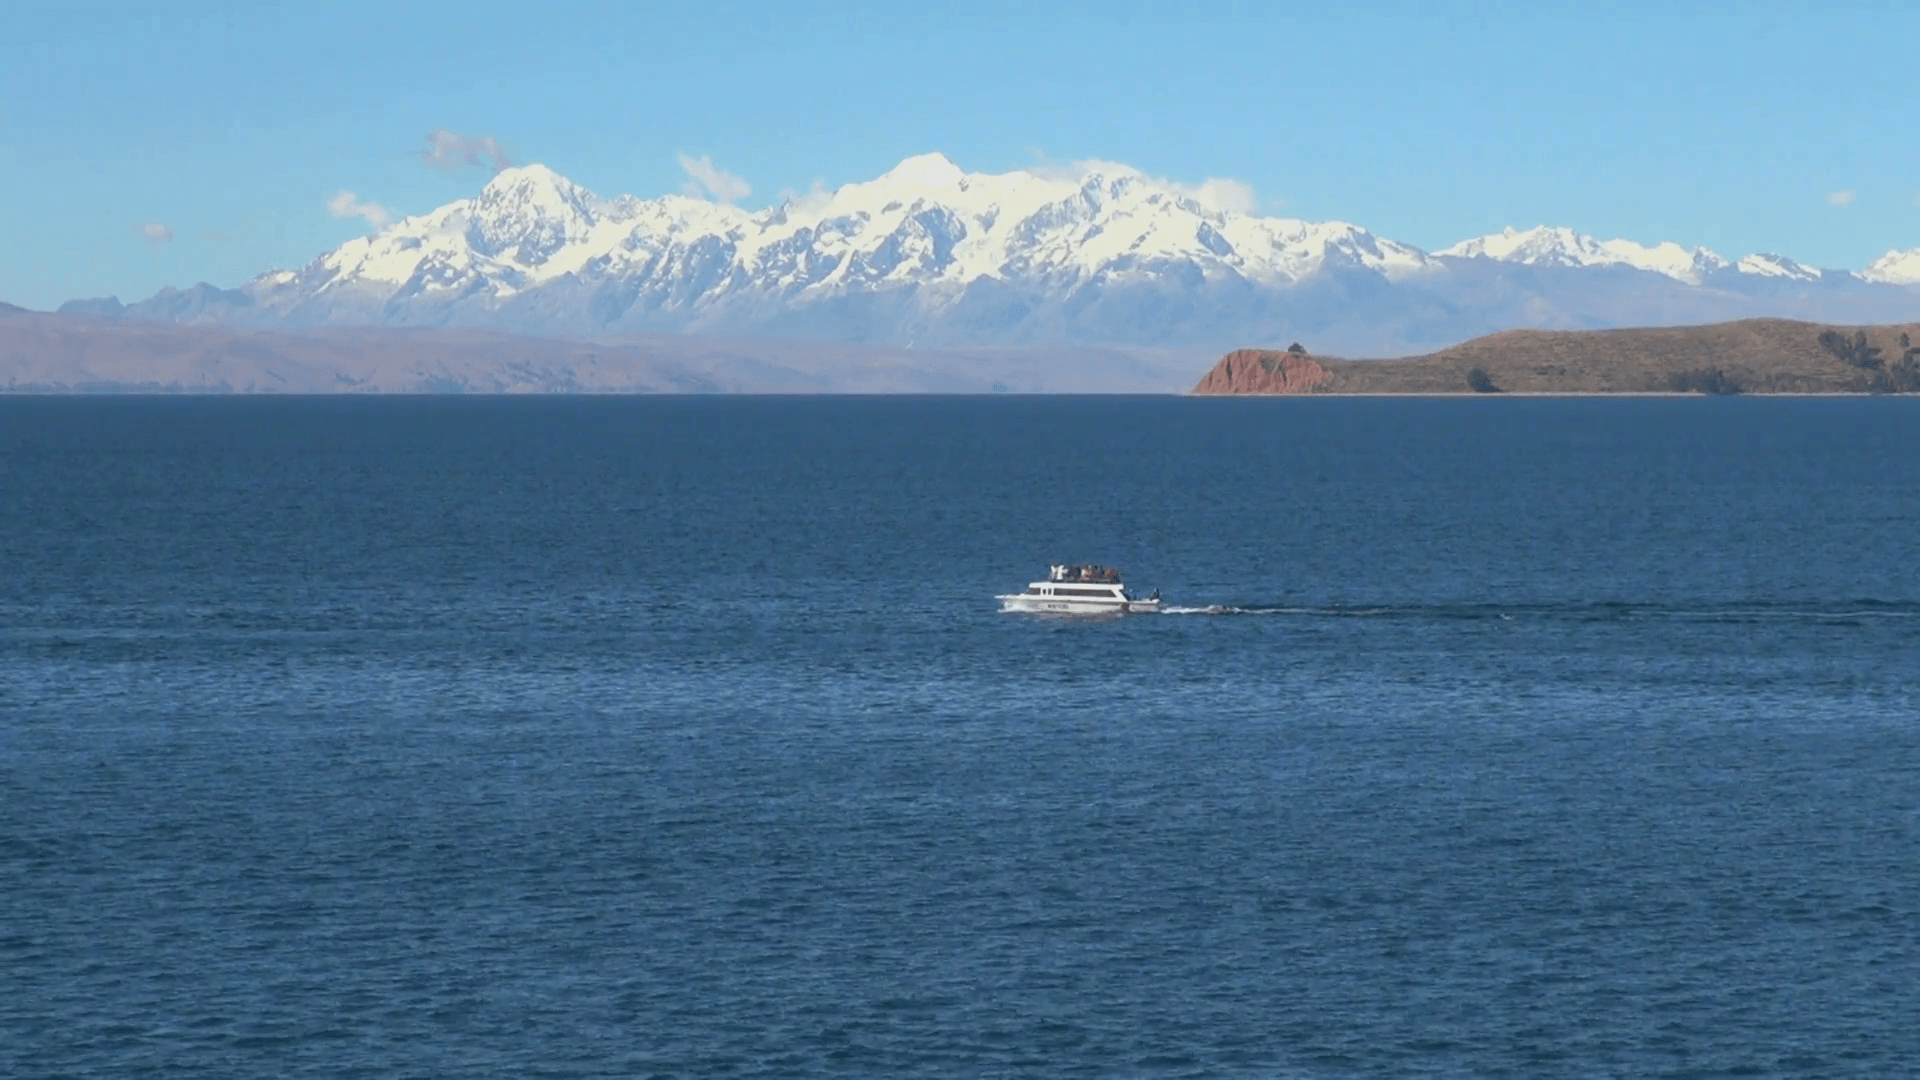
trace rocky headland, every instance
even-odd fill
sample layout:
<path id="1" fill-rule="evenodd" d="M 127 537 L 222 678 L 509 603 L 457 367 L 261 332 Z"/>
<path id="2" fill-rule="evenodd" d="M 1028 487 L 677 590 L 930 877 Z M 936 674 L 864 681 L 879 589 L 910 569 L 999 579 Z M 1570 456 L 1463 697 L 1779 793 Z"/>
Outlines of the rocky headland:
<path id="1" fill-rule="evenodd" d="M 1695 327 L 1570 331 L 1512 330 L 1481 337 L 1430 354 L 1394 360 L 1356 360 L 1312 356 L 1297 344 L 1288 350 L 1238 350 L 1223 357 L 1191 391 L 1197 395 L 1396 394 L 1815 393 L 1920 393 L 1920 323 L 1872 326 L 1837 326 L 1777 319 L 1752 319 Z"/>
<path id="2" fill-rule="evenodd" d="M 1247 349 L 1229 353 L 1209 372 L 1193 390 L 1193 394 L 1296 394 L 1310 392 L 1330 377 L 1325 367 L 1301 351 L 1276 352 L 1263 350 Z"/>

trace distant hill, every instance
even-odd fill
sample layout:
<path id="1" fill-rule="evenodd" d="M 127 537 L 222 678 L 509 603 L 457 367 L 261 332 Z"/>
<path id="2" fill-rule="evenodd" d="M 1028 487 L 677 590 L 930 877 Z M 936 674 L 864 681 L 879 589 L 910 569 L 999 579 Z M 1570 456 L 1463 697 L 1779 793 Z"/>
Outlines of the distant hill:
<path id="1" fill-rule="evenodd" d="M 1920 392 L 1920 324 L 1853 327 L 1770 319 L 1752 319 L 1706 326 L 1582 331 L 1513 330 L 1489 335 L 1426 355 L 1398 360 L 1346 360 L 1309 356 L 1303 351 L 1242 350 L 1225 356 L 1195 387 L 1194 394 L 1409 393 L 1417 394 L 1524 393 L 1827 393 Z"/>
<path id="2" fill-rule="evenodd" d="M 427 328 L 336 327 L 270 331 L 15 310 L 0 321 L 0 393 L 949 393 L 1178 393 L 1206 358 L 1193 352 L 1066 347 L 926 349 L 672 335 L 637 336 L 601 341 L 546 339 L 470 330 Z"/>

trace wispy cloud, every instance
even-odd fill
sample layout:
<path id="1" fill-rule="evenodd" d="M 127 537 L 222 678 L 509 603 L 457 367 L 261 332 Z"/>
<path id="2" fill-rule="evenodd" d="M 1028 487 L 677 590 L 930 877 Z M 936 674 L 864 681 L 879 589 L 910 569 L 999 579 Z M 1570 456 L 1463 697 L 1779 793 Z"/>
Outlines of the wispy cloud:
<path id="1" fill-rule="evenodd" d="M 326 207 L 333 216 L 341 218 L 357 217 L 363 219 L 371 229 L 379 230 L 391 222 L 392 216 L 388 209 L 376 203 L 360 201 L 353 192 L 343 190 L 328 200 Z"/>
<path id="2" fill-rule="evenodd" d="M 744 179 L 714 165 L 708 155 L 695 158 L 683 153 L 677 156 L 678 162 L 688 176 L 681 189 L 687 194 L 706 197 L 722 203 L 731 203 L 751 194 L 751 187 Z"/>
<path id="3" fill-rule="evenodd" d="M 159 245 L 170 243 L 174 239 L 175 235 L 171 227 L 162 223 L 147 223 L 135 226 L 133 231 L 152 244 Z"/>
<path id="4" fill-rule="evenodd" d="M 788 188 L 780 191 L 780 201 L 797 211 L 804 213 L 818 212 L 829 202 L 834 193 L 825 187 L 823 180 L 816 178 L 806 192 L 798 192 Z"/>
<path id="5" fill-rule="evenodd" d="M 422 161 L 432 167 L 446 171 L 454 171 L 473 166 L 485 167 L 498 172 L 513 165 L 512 159 L 495 136 L 466 136 L 444 129 L 437 129 L 427 134 L 428 148 L 419 154 Z"/>
<path id="6" fill-rule="evenodd" d="M 1078 183 L 1093 175 L 1127 175 L 1139 177 L 1156 186 L 1167 188 L 1214 212 L 1256 213 L 1263 205 L 1253 186 L 1245 181 L 1233 178 L 1211 177 L 1196 184 L 1150 175 L 1139 169 L 1123 163 L 1097 159 L 1086 159 L 1062 165 L 1043 162 L 1027 170 L 1037 175 Z"/>
<path id="7" fill-rule="evenodd" d="M 1855 203 L 1856 193 L 1851 190 L 1841 190 L 1827 194 L 1826 201 L 1831 205 L 1837 207 L 1845 207 Z"/>
<path id="8" fill-rule="evenodd" d="M 1230 178 L 1209 178 L 1196 185 L 1188 185 L 1175 181 L 1168 181 L 1169 185 L 1209 209 L 1249 214 L 1256 212 L 1262 204 L 1251 184 L 1241 180 Z"/>

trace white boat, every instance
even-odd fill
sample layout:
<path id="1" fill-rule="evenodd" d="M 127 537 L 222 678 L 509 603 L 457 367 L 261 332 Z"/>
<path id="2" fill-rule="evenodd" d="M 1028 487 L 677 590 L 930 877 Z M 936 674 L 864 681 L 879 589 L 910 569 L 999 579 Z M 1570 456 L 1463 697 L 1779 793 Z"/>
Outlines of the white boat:
<path id="1" fill-rule="evenodd" d="M 997 596 L 1003 612 L 1029 612 L 1063 614 L 1126 614 L 1153 613 L 1161 610 L 1162 603 L 1157 590 L 1146 598 L 1136 598 L 1127 591 L 1117 570 L 1103 566 L 1062 564 L 1050 566 L 1047 580 L 1032 582 L 1023 593 Z"/>

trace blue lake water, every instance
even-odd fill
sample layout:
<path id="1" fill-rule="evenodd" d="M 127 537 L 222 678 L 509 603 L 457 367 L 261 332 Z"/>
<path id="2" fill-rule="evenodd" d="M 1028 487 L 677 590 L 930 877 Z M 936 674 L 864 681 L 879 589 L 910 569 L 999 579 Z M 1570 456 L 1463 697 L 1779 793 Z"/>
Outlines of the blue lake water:
<path id="1" fill-rule="evenodd" d="M 1920 1065 L 1920 403 L 1896 400 L 1227 400 L 990 398 L 0 399 L 0 1076 L 1900 1076 Z M 1087 621 L 997 614 L 993 599 L 1060 561 L 1105 561 L 1192 613 Z"/>

